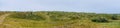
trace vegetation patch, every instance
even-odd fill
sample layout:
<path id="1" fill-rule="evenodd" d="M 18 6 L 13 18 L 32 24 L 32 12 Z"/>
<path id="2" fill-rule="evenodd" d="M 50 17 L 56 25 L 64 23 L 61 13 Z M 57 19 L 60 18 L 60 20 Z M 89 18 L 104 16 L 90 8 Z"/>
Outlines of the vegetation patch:
<path id="1" fill-rule="evenodd" d="M 45 20 L 43 17 L 36 15 L 29 13 L 16 13 L 9 16 L 10 17 L 14 18 L 23 19 L 34 20 L 38 21 L 41 20 Z"/>
<path id="2" fill-rule="evenodd" d="M 93 22 L 103 22 L 101 23 L 105 22 L 103 23 L 108 22 L 110 22 L 105 18 L 97 18 L 90 20 Z"/>
<path id="3" fill-rule="evenodd" d="M 114 15 L 110 18 L 113 20 L 119 20 L 118 16 L 116 15 Z"/>

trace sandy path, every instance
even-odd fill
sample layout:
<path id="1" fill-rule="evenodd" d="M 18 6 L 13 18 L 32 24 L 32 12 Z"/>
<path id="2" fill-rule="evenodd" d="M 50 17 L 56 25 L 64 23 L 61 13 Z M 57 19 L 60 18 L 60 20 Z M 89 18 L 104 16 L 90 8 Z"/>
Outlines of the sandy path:
<path id="1" fill-rule="evenodd" d="M 3 14 L 5 15 L 1 15 L 0 18 L 0 24 L 2 24 L 3 23 L 5 18 L 9 15 L 11 14 Z"/>
<path id="2" fill-rule="evenodd" d="M 3 24 L 4 21 L 6 17 L 10 15 L 11 14 L 3 14 L 5 15 L 1 15 L 0 18 L 0 28 L 6 28 L 7 25 Z"/>

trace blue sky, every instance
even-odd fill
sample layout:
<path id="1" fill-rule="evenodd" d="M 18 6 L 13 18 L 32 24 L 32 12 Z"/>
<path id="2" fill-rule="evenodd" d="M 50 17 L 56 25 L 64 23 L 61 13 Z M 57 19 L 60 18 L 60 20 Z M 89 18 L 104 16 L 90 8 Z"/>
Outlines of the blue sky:
<path id="1" fill-rule="evenodd" d="M 0 0 L 0 11 L 68 11 L 81 12 L 90 12 L 103 13 L 120 13 L 120 0 Z"/>

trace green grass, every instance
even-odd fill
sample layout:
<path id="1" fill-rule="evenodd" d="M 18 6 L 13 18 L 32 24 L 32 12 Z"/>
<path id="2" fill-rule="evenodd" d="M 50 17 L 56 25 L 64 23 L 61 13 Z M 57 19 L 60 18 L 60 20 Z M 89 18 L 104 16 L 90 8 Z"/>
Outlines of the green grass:
<path id="1" fill-rule="evenodd" d="M 112 28 L 120 28 L 119 25 L 120 27 L 120 20 L 113 20 L 112 22 L 108 23 L 98 23 L 104 26 L 108 26 Z"/>
<path id="2" fill-rule="evenodd" d="M 101 14 L 89 13 L 85 13 L 71 12 L 61 12 L 55 11 L 51 12 L 47 11 L 44 11 L 40 12 L 8 12 L 11 13 L 9 16 L 7 16 L 3 23 L 3 27 L 6 28 L 4 27 L 15 28 L 120 28 L 119 25 L 120 27 L 120 20 L 113 20 L 111 18 L 113 14 Z M 98 18 L 102 17 L 106 18 L 109 22 L 103 22 L 105 23 L 97 22 L 92 22 L 91 20 L 94 18 L 100 19 Z M 119 17 L 120 17 L 119 15 L 118 17 Z M 120 19 L 120 18 L 119 18 L 117 19 Z"/>
<path id="3" fill-rule="evenodd" d="M 77 20 L 65 21 L 54 21 L 50 22 L 44 21 L 38 21 L 28 20 L 22 19 L 18 19 L 8 18 L 10 19 L 5 19 L 5 20 L 4 24 L 8 24 L 12 26 L 10 27 L 14 27 L 17 28 L 15 27 L 28 28 L 51 28 L 58 27 L 62 27 L 66 26 L 68 28 L 71 26 L 72 27 L 80 27 L 78 26 L 83 25 L 83 27 L 88 27 L 86 28 L 90 27 L 95 27 L 94 26 L 94 25 L 98 25 L 99 24 L 95 24 L 91 22 L 90 22 L 87 20 L 83 20 L 79 21 L 81 20 Z M 88 23 L 89 23 L 89 24 L 88 25 Z M 93 26 L 92 26 L 92 25 L 93 25 Z"/>

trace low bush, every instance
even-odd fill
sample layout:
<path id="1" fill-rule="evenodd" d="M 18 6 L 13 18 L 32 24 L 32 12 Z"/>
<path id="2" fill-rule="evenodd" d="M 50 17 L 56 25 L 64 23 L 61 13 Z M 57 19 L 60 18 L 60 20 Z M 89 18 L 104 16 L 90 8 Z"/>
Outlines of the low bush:
<path id="1" fill-rule="evenodd" d="M 120 20 L 116 17 L 119 17 L 116 15 L 114 15 L 110 18 L 113 20 Z"/>
<path id="2" fill-rule="evenodd" d="M 105 18 L 96 18 L 94 19 L 90 20 L 93 22 L 110 22 Z"/>

